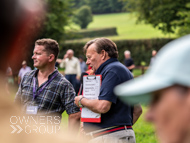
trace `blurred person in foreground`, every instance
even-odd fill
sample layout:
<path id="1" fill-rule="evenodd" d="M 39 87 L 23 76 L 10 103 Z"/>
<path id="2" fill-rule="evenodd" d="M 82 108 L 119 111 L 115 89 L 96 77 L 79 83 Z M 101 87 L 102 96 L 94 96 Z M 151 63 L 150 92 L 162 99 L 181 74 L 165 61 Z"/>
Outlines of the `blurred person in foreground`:
<path id="1" fill-rule="evenodd" d="M 89 142 L 105 142 L 103 143 L 111 142 L 115 143 L 120 142 L 131 143 L 135 143 L 135 135 L 132 126 L 138 119 L 142 112 L 142 109 L 140 105 L 136 105 L 132 106 L 126 105 L 122 102 L 116 96 L 113 92 L 113 88 L 117 85 L 126 81 L 133 79 L 133 77 L 130 71 L 126 69 L 126 67 L 117 60 L 118 52 L 116 44 L 112 41 L 106 38 L 98 38 L 85 43 L 84 50 L 86 54 L 87 59 L 86 64 L 91 66 L 94 73 L 102 75 L 102 82 L 98 99 L 89 99 L 85 98 L 81 95 L 75 97 L 75 104 L 80 107 L 86 107 L 95 112 L 101 114 L 101 123 L 90 123 L 84 122 L 84 129 L 86 136 L 90 136 L 92 138 Z"/>
<path id="2" fill-rule="evenodd" d="M 7 94 L 4 80 L 5 76 L 6 66 L 5 61 L 10 62 L 14 60 L 15 64 L 18 61 L 22 59 L 22 54 L 16 51 L 22 47 L 24 42 L 25 43 L 33 41 L 32 37 L 35 36 L 33 32 L 30 28 L 36 24 L 36 22 L 40 23 L 36 17 L 44 17 L 45 9 L 44 11 L 44 6 L 41 1 L 31 0 L 0 0 L 0 32 L 1 30 L 0 37 L 1 35 L 0 50 L 1 55 L 0 60 L 0 91 L 0 125 L 1 129 L 0 130 L 1 142 L 10 143 L 41 143 L 43 142 L 50 143 L 54 142 L 59 143 L 67 142 L 68 143 L 76 143 L 81 142 L 69 134 L 65 133 L 55 134 L 51 133 L 47 134 L 41 132 L 41 134 L 39 129 L 43 129 L 43 125 L 42 128 L 38 128 L 38 130 L 33 130 L 34 128 L 26 124 L 27 119 L 24 122 L 24 116 L 20 112 L 19 108 L 13 102 L 11 96 L 6 96 Z M 28 34 L 29 38 L 25 36 L 26 32 Z M 37 126 L 34 125 L 35 129 L 37 129 Z M 30 131 L 34 131 L 34 133 L 30 133 Z M 12 58 L 17 57 L 17 60 Z"/>
<path id="3" fill-rule="evenodd" d="M 130 81 L 117 86 L 114 90 L 115 94 L 117 94 L 122 101 L 128 104 L 147 103 L 149 104 L 149 109 L 146 115 L 146 119 L 154 124 L 156 128 L 156 133 L 160 142 L 163 143 L 190 143 L 190 80 L 190 35 L 188 35 L 173 41 L 166 45 L 158 52 L 157 57 L 153 65 L 148 70 L 144 76 L 137 78 L 133 81 Z"/>
<path id="4" fill-rule="evenodd" d="M 34 66 L 38 70 L 33 70 L 25 74 L 20 85 L 17 93 L 15 99 L 17 103 L 21 104 L 23 112 L 27 114 L 35 115 L 44 116 L 60 119 L 61 123 L 62 114 L 65 110 L 69 116 L 69 128 L 73 129 L 79 127 L 80 121 L 80 110 L 74 103 L 74 99 L 76 94 L 72 85 L 55 67 L 55 63 L 59 53 L 59 46 L 56 40 L 50 39 L 40 39 L 35 42 L 35 46 L 32 58 L 34 62 Z"/>
<path id="5" fill-rule="evenodd" d="M 31 71 L 31 69 L 28 65 L 27 67 L 27 62 L 24 60 L 22 63 L 22 67 L 19 71 L 18 78 L 18 83 L 19 85 L 21 81 L 26 73 Z"/>

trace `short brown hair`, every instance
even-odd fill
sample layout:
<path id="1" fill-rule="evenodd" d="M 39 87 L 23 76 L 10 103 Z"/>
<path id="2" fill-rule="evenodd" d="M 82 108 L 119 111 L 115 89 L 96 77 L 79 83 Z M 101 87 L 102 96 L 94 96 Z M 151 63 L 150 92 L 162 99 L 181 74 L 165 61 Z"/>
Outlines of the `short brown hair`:
<path id="1" fill-rule="evenodd" d="M 55 58 L 55 61 L 57 59 L 59 52 L 59 46 L 56 40 L 51 39 L 47 39 L 43 38 L 45 39 L 40 39 L 35 42 L 35 45 L 40 45 L 44 46 L 45 50 L 48 54 L 54 54 Z"/>
<path id="2" fill-rule="evenodd" d="M 105 50 L 108 54 L 109 57 L 114 58 L 118 58 L 118 52 L 116 44 L 114 42 L 107 38 L 97 38 L 95 39 L 90 41 L 85 44 L 84 48 L 84 52 L 86 52 L 86 51 L 90 45 L 94 44 L 96 45 L 96 49 L 97 53 L 101 53 L 102 50 Z"/>

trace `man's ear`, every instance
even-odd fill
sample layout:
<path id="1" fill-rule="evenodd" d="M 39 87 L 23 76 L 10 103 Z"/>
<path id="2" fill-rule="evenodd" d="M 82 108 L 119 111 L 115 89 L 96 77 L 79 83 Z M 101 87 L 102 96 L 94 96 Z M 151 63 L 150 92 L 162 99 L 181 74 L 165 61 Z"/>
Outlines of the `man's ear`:
<path id="1" fill-rule="evenodd" d="M 51 61 L 55 60 L 55 55 L 54 54 L 50 54 L 49 57 L 49 62 L 53 62 Z"/>
<path id="2" fill-rule="evenodd" d="M 102 56 L 102 60 L 106 59 L 107 55 L 107 52 L 104 50 L 101 51 Z"/>

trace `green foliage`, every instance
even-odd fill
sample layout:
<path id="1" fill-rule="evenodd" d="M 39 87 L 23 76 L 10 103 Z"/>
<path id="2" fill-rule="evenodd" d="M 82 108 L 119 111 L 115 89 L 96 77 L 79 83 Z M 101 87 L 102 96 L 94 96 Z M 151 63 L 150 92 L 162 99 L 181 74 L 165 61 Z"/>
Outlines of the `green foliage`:
<path id="1" fill-rule="evenodd" d="M 67 115 L 66 111 L 62 113 L 62 117 L 60 127 L 62 131 L 63 129 L 63 131 L 68 129 L 68 113 Z"/>
<path id="2" fill-rule="evenodd" d="M 51 38 L 56 40 L 59 42 L 65 39 L 65 31 L 64 27 L 69 24 L 69 20 L 71 13 L 72 15 L 72 10 L 70 0 L 45 0 L 47 3 L 47 12 L 45 16 L 45 20 L 42 25 L 41 33 L 37 39 L 44 38 Z M 33 60 L 31 59 L 33 52 L 34 43 L 27 43 L 26 47 L 29 49 L 24 55 L 26 57 L 22 60 L 27 60 L 27 62 L 29 66 L 33 67 Z M 40 20 L 43 18 L 37 17 Z M 37 26 L 39 26 L 39 23 L 36 23 Z M 32 29 L 30 30 L 34 30 L 36 29 Z"/>
<path id="3" fill-rule="evenodd" d="M 72 13 L 71 4 L 70 5 L 70 0 L 47 0 L 48 7 L 48 11 L 46 15 L 46 20 L 44 24 L 43 34 L 42 32 L 41 37 L 45 37 L 49 38 L 49 37 L 58 41 L 58 42 L 62 39 L 64 39 L 64 26 L 68 25 L 69 21 L 69 17 Z"/>
<path id="4" fill-rule="evenodd" d="M 71 0 L 72 4 L 73 3 L 72 7 L 76 9 L 78 9 L 83 6 L 86 5 L 90 6 L 89 5 L 89 0 Z"/>
<path id="5" fill-rule="evenodd" d="M 145 61 L 141 61 L 141 65 L 140 63 L 141 66 L 146 66 L 147 65 Z"/>
<path id="6" fill-rule="evenodd" d="M 138 17 L 138 21 L 144 21 L 149 24 L 153 25 L 153 27 L 157 27 L 158 28 L 162 31 L 166 33 L 173 33 L 175 32 L 177 28 L 183 28 L 187 23 L 190 27 L 189 23 L 190 19 L 188 18 L 188 14 L 185 14 L 186 12 L 189 13 L 190 11 L 190 7 L 187 6 L 187 2 L 188 4 L 189 0 L 174 0 L 176 1 L 170 0 L 126 0 L 122 0 L 128 2 L 126 7 L 132 11 L 138 12 L 137 13 Z M 187 21 L 184 20 L 184 18 L 186 19 L 187 17 Z M 181 15 L 180 13 L 182 12 L 183 14 Z"/>
<path id="7" fill-rule="evenodd" d="M 137 68 L 133 69 L 133 73 L 134 77 L 138 77 L 138 76 L 142 75 L 142 70 L 140 69 L 135 69 Z"/>
<path id="8" fill-rule="evenodd" d="M 91 7 L 93 15 L 94 14 L 99 14 L 108 13 L 121 12 L 125 9 L 122 8 L 125 6 L 124 2 L 123 2 L 119 0 L 79 0 L 81 1 L 76 0 L 72 0 L 73 4 L 74 2 L 73 7 L 76 8 L 80 8 L 82 6 L 87 5 Z"/>
<path id="9" fill-rule="evenodd" d="M 175 23 L 179 25 L 182 25 L 178 32 L 178 35 L 181 36 L 185 35 L 190 33 L 190 11 L 186 11 L 182 10 L 184 11 L 180 11 L 176 14 L 179 15 L 181 17 L 183 17 L 183 19 L 181 19 L 177 21 L 177 20 L 172 23 Z M 189 8 L 190 10 L 190 2 L 186 4 L 186 8 Z"/>
<path id="10" fill-rule="evenodd" d="M 88 24 L 93 21 L 93 17 L 92 15 L 91 8 L 88 6 L 82 6 L 82 7 L 78 9 L 74 16 L 74 17 L 73 21 L 81 27 L 81 29 L 83 29 L 87 28 Z"/>
<path id="11" fill-rule="evenodd" d="M 116 0 L 90 0 L 89 4 L 91 7 L 94 14 L 100 14 L 107 13 L 122 12 L 124 4 L 123 6 L 123 2 Z"/>
<path id="12" fill-rule="evenodd" d="M 110 27 L 108 28 L 103 28 L 89 29 L 85 29 L 74 32 L 74 31 L 69 33 L 68 36 L 69 36 L 68 39 L 77 39 L 81 38 L 94 37 L 110 36 L 117 35 L 117 31 L 116 27 Z"/>

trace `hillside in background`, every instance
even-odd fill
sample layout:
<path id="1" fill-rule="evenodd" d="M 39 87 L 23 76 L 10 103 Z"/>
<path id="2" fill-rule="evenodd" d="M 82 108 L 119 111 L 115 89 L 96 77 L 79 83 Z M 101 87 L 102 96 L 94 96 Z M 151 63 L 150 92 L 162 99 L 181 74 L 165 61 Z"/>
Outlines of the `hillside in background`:
<path id="1" fill-rule="evenodd" d="M 160 30 L 156 29 L 155 29 L 150 25 L 148 25 L 144 23 L 136 23 L 136 18 L 135 14 L 127 13 L 113 13 L 115 14 L 110 14 L 94 15 L 93 18 L 93 22 L 89 24 L 88 29 L 110 27 L 116 27 L 118 35 L 116 36 L 105 36 L 113 40 L 130 39 L 141 39 L 160 38 L 173 38 L 176 36 L 173 34 L 167 35 L 163 34 Z M 79 30 L 80 28 L 76 25 L 72 24 L 70 28 L 68 26 L 67 29 L 73 28 Z M 84 41 L 87 41 L 93 38 L 85 38 Z"/>

